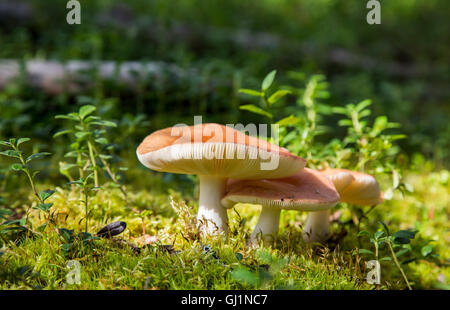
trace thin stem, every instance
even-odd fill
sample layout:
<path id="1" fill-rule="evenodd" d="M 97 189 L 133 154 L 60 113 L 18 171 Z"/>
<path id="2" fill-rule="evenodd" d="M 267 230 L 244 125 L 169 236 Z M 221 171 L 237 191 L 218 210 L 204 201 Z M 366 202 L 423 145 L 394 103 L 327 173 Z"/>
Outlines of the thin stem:
<path id="1" fill-rule="evenodd" d="M 394 251 L 391 244 L 390 240 L 387 240 L 387 243 L 389 247 L 392 254 L 392 256 L 396 265 L 400 271 L 407 285 L 409 290 L 413 290 L 412 289 L 406 276 L 406 275 L 400 265 L 398 261 Z"/>
<path id="2" fill-rule="evenodd" d="M 93 146 L 90 140 L 88 140 L 88 145 L 90 160 L 94 170 L 94 181 L 95 187 L 97 187 L 99 186 L 98 175 L 98 171 L 95 157 L 93 149 Z"/>
<path id="3" fill-rule="evenodd" d="M 23 170 L 27 176 L 28 180 L 33 192 L 34 196 L 38 199 L 39 203 L 43 203 L 37 191 L 32 177 L 24 159 L 21 152 L 20 152 L 18 148 L 13 145 L 13 149 L 18 152 L 19 156 L 19 158 L 24 168 L 24 170 Z M 30 205 L 27 210 L 26 213 L 26 223 L 28 226 L 29 220 L 29 213 L 31 209 L 31 205 Z"/>
<path id="4" fill-rule="evenodd" d="M 117 179 L 115 175 L 112 171 L 110 167 L 110 166 L 106 160 L 99 156 L 100 160 L 104 166 L 106 171 L 115 184 L 119 186 L 119 188 L 124 196 L 125 201 L 128 203 L 128 196 L 127 194 L 125 185 L 121 184 Z M 93 149 L 95 153 L 95 154 L 99 154 L 95 146 L 96 145 L 93 145 Z"/>
<path id="5" fill-rule="evenodd" d="M 88 232 L 88 194 L 86 188 L 84 188 L 83 191 L 84 191 L 85 201 L 85 214 L 86 218 L 85 225 L 85 232 Z"/>
<path id="6" fill-rule="evenodd" d="M 77 164 L 80 164 L 79 171 L 79 177 L 80 179 L 84 178 L 84 174 L 82 164 L 81 166 L 82 160 L 82 152 L 80 151 L 81 152 L 76 152 L 78 153 L 77 156 Z"/>

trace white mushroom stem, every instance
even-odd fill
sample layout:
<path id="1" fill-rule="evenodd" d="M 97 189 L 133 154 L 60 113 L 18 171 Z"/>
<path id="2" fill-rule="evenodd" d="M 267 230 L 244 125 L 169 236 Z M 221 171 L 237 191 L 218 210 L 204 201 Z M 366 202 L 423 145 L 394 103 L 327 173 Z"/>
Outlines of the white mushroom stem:
<path id="1" fill-rule="evenodd" d="M 321 242 L 325 241 L 329 234 L 329 224 L 330 226 L 329 219 L 330 212 L 331 211 L 327 210 L 322 211 L 310 212 L 305 225 L 303 232 L 304 239 L 307 243 L 316 242 Z"/>
<path id="2" fill-rule="evenodd" d="M 262 235 L 263 240 L 272 241 L 278 232 L 280 215 L 281 210 L 279 208 L 265 207 L 263 205 L 259 219 L 257 223 L 251 236 L 251 242 L 257 242 Z"/>
<path id="3" fill-rule="evenodd" d="M 223 178 L 201 175 L 199 177 L 200 183 L 199 204 L 197 218 L 201 231 L 210 234 L 220 233 L 221 231 L 227 232 L 228 228 L 228 223 L 227 212 L 220 202 L 225 193 L 227 179 Z"/>

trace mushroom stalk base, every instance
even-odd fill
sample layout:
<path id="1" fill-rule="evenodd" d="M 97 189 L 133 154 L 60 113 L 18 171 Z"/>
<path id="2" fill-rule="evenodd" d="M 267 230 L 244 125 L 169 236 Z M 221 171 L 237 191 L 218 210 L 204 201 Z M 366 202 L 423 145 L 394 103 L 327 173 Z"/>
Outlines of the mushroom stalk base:
<path id="1" fill-rule="evenodd" d="M 330 211 L 328 210 L 322 211 L 310 212 L 308 217 L 303 231 L 303 235 L 304 239 L 307 243 L 316 242 L 322 242 L 326 240 L 329 235 L 329 219 Z"/>
<path id="2" fill-rule="evenodd" d="M 221 199 L 225 193 L 227 178 L 222 178 L 207 176 L 199 176 L 200 182 L 200 191 L 199 204 L 197 218 L 200 229 L 201 232 L 212 235 L 223 232 L 227 232 L 228 228 L 227 210 L 221 205 Z"/>
<path id="3" fill-rule="evenodd" d="M 281 210 L 277 208 L 262 207 L 261 213 L 258 221 L 251 236 L 251 242 L 254 243 L 259 241 L 261 237 L 265 241 L 273 241 L 278 232 L 280 215 Z"/>

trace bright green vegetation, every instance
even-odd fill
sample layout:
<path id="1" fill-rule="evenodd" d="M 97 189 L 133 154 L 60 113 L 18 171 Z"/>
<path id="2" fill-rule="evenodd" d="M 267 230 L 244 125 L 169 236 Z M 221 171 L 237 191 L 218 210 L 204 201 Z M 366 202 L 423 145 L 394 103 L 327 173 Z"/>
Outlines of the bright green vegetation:
<path id="1" fill-rule="evenodd" d="M 138 79 L 133 90 L 113 78 L 100 79 L 93 69 L 82 76 L 88 87 L 77 93 L 65 92 L 50 94 L 32 86 L 22 75 L 0 90 L 0 289 L 409 289 L 450 289 L 450 176 L 448 164 L 450 147 L 448 41 L 450 37 L 445 30 L 449 1 L 383 1 L 382 25 L 370 26 L 365 23 L 366 6 L 359 1 L 310 0 L 206 1 L 163 0 L 118 2 L 111 0 L 82 3 L 82 25 L 70 27 L 65 21 L 65 6 L 54 0 L 26 2 L 34 10 L 30 17 L 27 9 L 0 21 L 0 58 L 70 60 L 159 62 L 158 72 Z M 193 115 L 201 115 L 204 122 L 278 125 L 280 135 L 271 141 L 306 159 L 310 168 L 344 168 L 373 174 L 380 183 L 386 202 L 374 207 L 339 204 L 333 209 L 332 236 L 324 245 L 303 243 L 302 228 L 308 213 L 282 211 L 279 235 L 274 244 L 247 245 L 260 212 L 257 205 L 237 205 L 228 212 L 231 228 L 227 239 L 199 237 L 195 220 L 198 197 L 198 179 L 194 176 L 157 173 L 144 168 L 136 158 L 135 149 L 148 133 L 180 123 L 193 124 Z M 127 222 L 126 231 L 110 240 L 94 236 L 105 225 L 119 221 Z M 368 284 L 366 262 L 377 258 L 381 265 L 381 285 Z M 81 263 L 81 284 L 67 284 L 70 260 Z"/>
<path id="2" fill-rule="evenodd" d="M 364 279 L 365 275 L 364 262 L 372 256 L 368 254 L 351 255 L 357 247 L 374 250 L 364 238 L 358 238 L 355 224 L 333 224 L 332 229 L 338 236 L 344 229 L 348 231 L 338 248 L 313 248 L 303 243 L 299 226 L 306 220 L 306 215 L 298 212 L 283 212 L 281 217 L 280 236 L 275 245 L 255 250 L 246 245 L 258 214 L 258 207 L 241 205 L 236 208 L 240 216 L 234 211 L 229 212 L 233 229 L 227 243 L 210 240 L 202 240 L 204 244 L 210 244 L 221 260 L 214 259 L 211 254 L 205 254 L 199 242 L 192 239 L 193 227 L 189 227 L 189 220 L 195 219 L 193 209 L 184 205 L 179 192 L 171 192 L 175 207 L 181 209 L 180 217 L 170 205 L 167 190 L 130 191 L 130 197 L 139 211 L 148 212 L 145 217 L 127 208 L 119 190 L 110 188 L 96 194 L 90 202 L 94 210 L 91 219 L 91 231 L 96 231 L 108 222 L 122 220 L 129 224 L 122 238 L 133 242 L 143 234 L 143 227 L 148 235 L 157 237 L 157 241 L 138 254 L 128 247 L 106 240 L 96 240 L 86 245 L 78 244 L 69 252 L 64 250 L 64 241 L 53 229 L 33 239 L 25 238 L 16 244 L 12 243 L 1 249 L 1 288 L 98 289 L 219 289 L 260 288 L 279 289 L 283 288 L 300 289 L 402 289 L 407 288 L 398 269 L 389 261 L 382 261 L 382 286 L 368 285 Z M 437 279 L 450 277 L 448 218 L 449 191 L 448 173 L 431 173 L 427 175 L 412 174 L 407 176 L 416 191 L 403 200 L 399 199 L 384 204 L 374 209 L 367 220 L 362 221 L 361 227 L 374 232 L 382 228 L 376 221 L 382 219 L 389 224 L 390 229 L 419 228 L 419 233 L 411 243 L 412 251 L 399 258 L 402 262 L 413 255 L 417 260 L 403 266 L 409 281 L 415 289 L 448 288 Z M 83 231 L 84 227 L 78 223 L 85 216 L 77 194 L 58 188 L 50 200 L 54 203 L 54 209 L 58 211 L 61 225 Z M 66 266 L 70 258 L 81 261 L 81 285 L 66 285 L 66 276 L 69 270 Z M 175 250 L 182 251 L 176 255 L 169 255 L 160 245 L 173 244 Z M 432 245 L 431 252 L 440 256 L 426 260 L 424 249 L 425 244 Z M 347 222 L 351 214 L 346 206 L 341 206 L 343 214 L 339 221 Z M 33 220 L 37 224 L 46 221 L 35 213 Z M 381 248 L 382 257 L 389 256 L 388 249 Z M 258 273 L 240 263 L 253 267 Z M 143 172 L 140 178 L 149 178 Z M 260 265 L 269 265 L 269 271 Z"/>

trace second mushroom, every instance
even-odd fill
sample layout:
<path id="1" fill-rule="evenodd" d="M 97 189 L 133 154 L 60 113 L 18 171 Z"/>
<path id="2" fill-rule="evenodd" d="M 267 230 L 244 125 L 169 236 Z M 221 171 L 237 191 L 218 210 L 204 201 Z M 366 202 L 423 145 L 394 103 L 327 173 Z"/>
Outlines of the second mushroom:
<path id="1" fill-rule="evenodd" d="M 252 242 L 258 241 L 261 235 L 265 240 L 274 238 L 278 231 L 280 213 L 282 209 L 287 210 L 294 210 L 320 212 L 331 208 L 339 202 L 339 195 L 332 182 L 319 172 L 309 168 L 305 168 L 291 177 L 278 179 L 266 180 L 229 180 L 226 194 L 222 200 L 222 204 L 227 208 L 231 208 L 237 203 L 248 203 L 261 205 L 262 209 L 258 222 L 251 236 Z"/>

